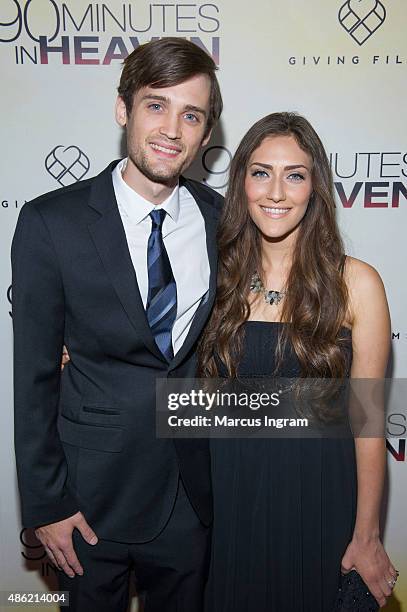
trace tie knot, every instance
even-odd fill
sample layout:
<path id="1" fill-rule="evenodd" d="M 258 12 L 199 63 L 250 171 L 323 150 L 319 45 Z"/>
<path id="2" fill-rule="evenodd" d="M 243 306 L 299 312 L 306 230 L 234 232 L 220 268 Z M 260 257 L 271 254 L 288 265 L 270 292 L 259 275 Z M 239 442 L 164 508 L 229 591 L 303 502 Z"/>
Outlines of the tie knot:
<path id="1" fill-rule="evenodd" d="M 157 209 L 159 210 L 154 210 L 150 212 L 150 216 L 152 220 L 152 230 L 161 230 L 162 226 L 166 213 L 167 212 L 163 209 Z"/>

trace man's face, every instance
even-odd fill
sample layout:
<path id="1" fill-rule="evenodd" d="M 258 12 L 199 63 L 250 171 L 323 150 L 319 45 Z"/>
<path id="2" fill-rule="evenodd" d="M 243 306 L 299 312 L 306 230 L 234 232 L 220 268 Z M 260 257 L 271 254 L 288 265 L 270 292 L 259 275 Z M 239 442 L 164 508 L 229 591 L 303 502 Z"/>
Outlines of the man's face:
<path id="1" fill-rule="evenodd" d="M 116 106 L 116 119 L 121 126 L 126 125 L 128 157 L 135 170 L 154 183 L 170 185 L 177 181 L 179 176 L 193 161 L 200 147 L 208 142 L 210 133 L 204 137 L 210 107 L 210 78 L 206 75 L 197 75 L 178 85 L 162 88 L 144 87 L 134 95 L 132 111 L 128 116 L 123 100 L 119 97 Z"/>

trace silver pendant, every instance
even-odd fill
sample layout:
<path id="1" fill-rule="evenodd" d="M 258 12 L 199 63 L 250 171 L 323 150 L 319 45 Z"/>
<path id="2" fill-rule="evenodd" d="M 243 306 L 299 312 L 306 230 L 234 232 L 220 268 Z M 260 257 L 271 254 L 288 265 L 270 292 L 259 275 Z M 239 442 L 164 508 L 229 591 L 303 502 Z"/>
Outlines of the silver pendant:
<path id="1" fill-rule="evenodd" d="M 271 305 L 275 304 L 278 305 L 284 297 L 285 293 L 286 292 L 282 292 L 274 290 L 266 290 L 257 272 L 252 276 L 250 287 L 250 291 L 254 293 L 263 293 L 266 302 Z"/>
<path id="2" fill-rule="evenodd" d="M 272 290 L 265 292 L 264 298 L 265 296 L 265 301 L 271 305 L 276 304 L 276 305 L 283 299 L 284 293 L 282 292 Z"/>

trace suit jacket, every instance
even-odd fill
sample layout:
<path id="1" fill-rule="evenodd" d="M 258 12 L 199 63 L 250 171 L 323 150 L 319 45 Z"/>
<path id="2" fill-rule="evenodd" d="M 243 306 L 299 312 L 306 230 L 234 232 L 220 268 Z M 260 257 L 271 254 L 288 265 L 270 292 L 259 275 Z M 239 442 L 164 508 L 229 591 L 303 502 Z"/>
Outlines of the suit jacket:
<path id="1" fill-rule="evenodd" d="M 207 440 L 175 440 L 155 438 L 155 381 L 157 377 L 193 377 L 195 373 L 194 349 L 213 304 L 216 284 L 216 230 L 223 198 L 211 189 L 192 180 L 181 179 L 181 183 L 193 194 L 205 221 L 210 271 L 210 286 L 196 313 L 185 342 L 169 364 L 157 348 L 146 318 L 113 188 L 111 174 L 116 160 L 96 177 L 44 195 L 24 205 L 20 213 L 12 245 L 15 413 L 15 444 L 23 526 L 34 527 L 63 519 L 81 510 L 99 537 L 126 542 L 144 542 L 156 536 L 165 524 L 173 507 L 180 473 L 193 507 L 204 524 L 210 524 L 212 513 L 209 449 Z M 71 360 L 60 373 L 61 352 L 64 342 L 68 348 Z"/>

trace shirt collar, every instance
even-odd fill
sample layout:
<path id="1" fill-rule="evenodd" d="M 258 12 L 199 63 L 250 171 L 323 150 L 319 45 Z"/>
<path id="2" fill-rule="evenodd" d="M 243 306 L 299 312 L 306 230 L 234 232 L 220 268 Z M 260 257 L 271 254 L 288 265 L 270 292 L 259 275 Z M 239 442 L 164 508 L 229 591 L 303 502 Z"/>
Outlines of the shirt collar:
<path id="1" fill-rule="evenodd" d="M 155 205 L 144 198 L 128 185 L 124 180 L 122 175 L 127 163 L 127 158 L 123 158 L 115 167 L 112 172 L 113 185 L 118 203 L 123 212 L 130 218 L 132 222 L 137 224 L 142 222 L 149 215 L 152 210 L 164 208 L 171 219 L 176 223 L 179 217 L 180 209 L 179 184 L 176 185 L 173 191 L 164 202 L 159 205 Z"/>

